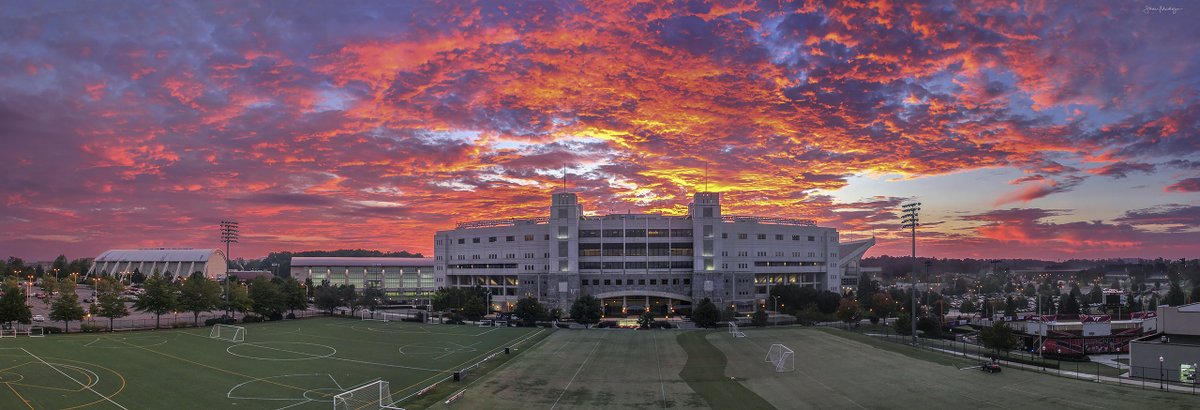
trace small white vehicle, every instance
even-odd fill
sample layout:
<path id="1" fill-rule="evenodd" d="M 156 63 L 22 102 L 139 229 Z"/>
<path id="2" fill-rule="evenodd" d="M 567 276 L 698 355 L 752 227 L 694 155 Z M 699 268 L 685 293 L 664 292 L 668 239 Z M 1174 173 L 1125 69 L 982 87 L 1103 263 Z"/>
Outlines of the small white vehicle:
<path id="1" fill-rule="evenodd" d="M 45 321 L 45 317 L 42 315 L 34 315 L 32 319 L 35 322 L 43 322 Z"/>

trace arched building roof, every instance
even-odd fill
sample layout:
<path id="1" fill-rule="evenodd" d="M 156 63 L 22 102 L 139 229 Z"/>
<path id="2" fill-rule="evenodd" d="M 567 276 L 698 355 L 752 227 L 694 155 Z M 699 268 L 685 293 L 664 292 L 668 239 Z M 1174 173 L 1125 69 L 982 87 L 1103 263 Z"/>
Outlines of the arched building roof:
<path id="1" fill-rule="evenodd" d="M 154 249 L 115 249 L 106 251 L 96 257 L 95 262 L 118 262 L 131 261 L 164 262 L 206 262 L 217 257 L 224 261 L 225 255 L 221 250 L 213 249 L 169 248 L 156 248 Z"/>
<path id="2" fill-rule="evenodd" d="M 206 277 L 214 278 L 225 273 L 227 266 L 227 259 L 223 251 L 216 249 L 162 248 L 152 248 L 150 249 L 115 249 L 106 251 L 97 256 L 88 275 L 127 275 L 135 270 L 148 275 L 156 272 L 163 273 L 169 272 L 176 276 L 188 275 L 194 272 L 202 272 Z"/>

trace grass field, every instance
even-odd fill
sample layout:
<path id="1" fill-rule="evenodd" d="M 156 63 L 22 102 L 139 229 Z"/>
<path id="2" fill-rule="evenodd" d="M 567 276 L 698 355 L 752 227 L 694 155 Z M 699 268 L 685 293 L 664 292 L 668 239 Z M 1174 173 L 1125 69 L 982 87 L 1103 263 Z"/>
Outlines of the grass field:
<path id="1" fill-rule="evenodd" d="M 878 340 L 851 332 L 821 328 L 746 329 L 747 337 L 735 339 L 720 331 L 559 330 L 500 369 L 472 382 L 461 400 L 449 406 L 438 403 L 435 407 L 492 408 L 703 408 L 736 409 L 762 408 L 799 409 L 991 408 L 1058 409 L 1196 408 L 1198 397 L 1100 384 L 1008 368 L 997 374 L 989 374 L 972 367 L 976 362 Z M 778 373 L 763 360 L 771 343 L 783 343 L 796 352 L 795 372 Z"/>
<path id="2" fill-rule="evenodd" d="M 379 378 L 390 383 L 393 398 L 397 400 L 448 376 L 455 370 L 474 363 L 506 346 L 531 346 L 551 331 L 544 329 L 500 328 L 364 321 L 335 318 L 321 318 L 246 325 L 245 342 L 235 343 L 209 338 L 209 328 L 102 334 L 53 335 L 41 338 L 0 338 L 0 409 L 204 409 L 227 408 L 252 409 L 331 409 L 333 395 Z"/>

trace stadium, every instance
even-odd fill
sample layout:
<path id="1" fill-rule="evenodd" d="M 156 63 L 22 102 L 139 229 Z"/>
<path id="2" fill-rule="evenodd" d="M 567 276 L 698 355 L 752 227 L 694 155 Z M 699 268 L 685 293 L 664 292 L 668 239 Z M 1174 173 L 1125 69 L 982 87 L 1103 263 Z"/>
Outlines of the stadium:
<path id="1" fill-rule="evenodd" d="M 858 261 L 875 239 L 841 243 L 837 229 L 817 226 L 812 220 L 723 214 L 719 193 L 705 192 L 696 193 L 686 215 L 636 214 L 587 215 L 574 192 L 554 193 L 548 216 L 458 223 L 456 229 L 436 232 L 435 243 L 435 270 L 439 286 L 458 287 L 483 286 L 492 294 L 493 310 L 507 311 L 521 298 L 534 297 L 548 305 L 566 309 L 576 297 L 586 294 L 602 298 L 607 315 L 638 314 L 647 311 L 661 315 L 690 308 L 692 302 L 707 297 L 717 304 L 745 312 L 766 304 L 771 285 L 794 284 L 841 293 L 842 284 L 853 284 L 859 274 Z"/>

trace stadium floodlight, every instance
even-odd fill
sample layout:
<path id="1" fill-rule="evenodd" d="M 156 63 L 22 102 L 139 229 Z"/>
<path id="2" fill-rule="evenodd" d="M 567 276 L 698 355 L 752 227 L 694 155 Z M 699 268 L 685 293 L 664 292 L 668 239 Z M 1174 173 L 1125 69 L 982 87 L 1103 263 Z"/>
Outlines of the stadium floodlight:
<path id="1" fill-rule="evenodd" d="M 239 235 L 239 223 L 235 221 L 231 221 L 221 220 L 220 225 L 221 240 L 226 246 L 226 265 L 224 283 L 225 281 L 225 292 L 226 316 L 230 316 L 229 295 L 229 276 L 230 246 L 231 243 L 238 243 Z"/>
<path id="2" fill-rule="evenodd" d="M 917 345 L 916 323 L 917 321 L 916 313 L 917 309 L 916 302 L 916 288 L 917 284 L 916 271 L 917 264 L 916 259 L 916 228 L 920 225 L 919 222 L 920 201 L 901 205 L 902 211 L 902 228 L 911 228 L 912 257 L 912 269 L 910 275 L 912 275 L 911 304 L 911 334 L 913 346 Z"/>

